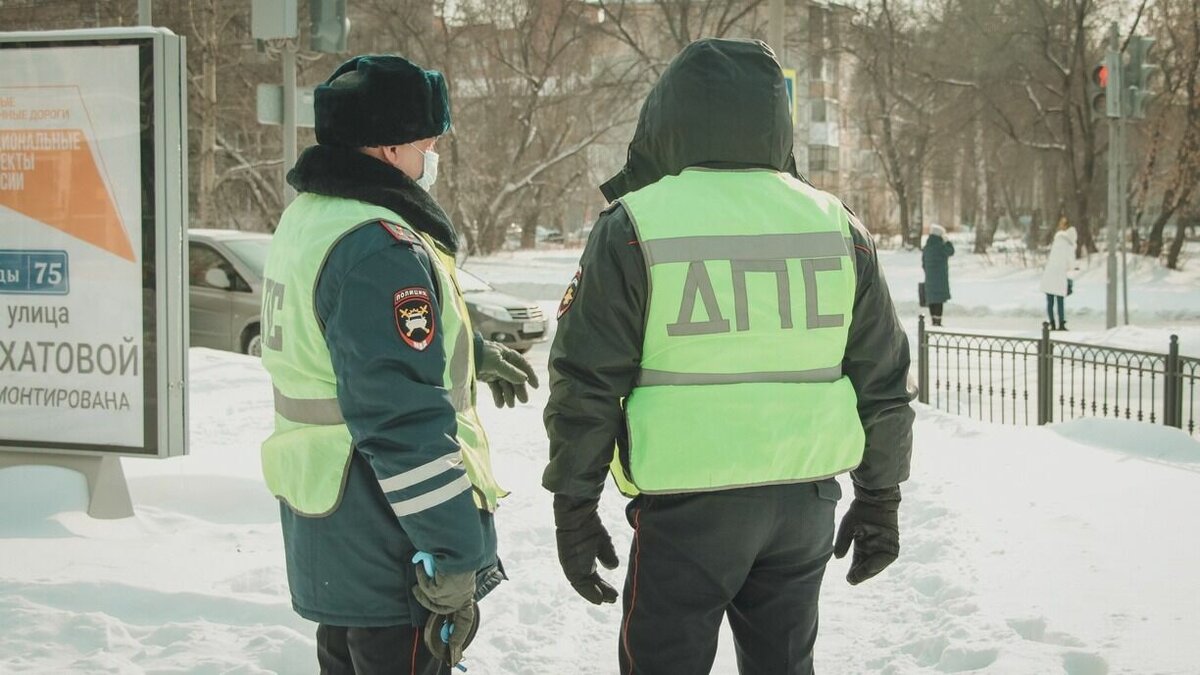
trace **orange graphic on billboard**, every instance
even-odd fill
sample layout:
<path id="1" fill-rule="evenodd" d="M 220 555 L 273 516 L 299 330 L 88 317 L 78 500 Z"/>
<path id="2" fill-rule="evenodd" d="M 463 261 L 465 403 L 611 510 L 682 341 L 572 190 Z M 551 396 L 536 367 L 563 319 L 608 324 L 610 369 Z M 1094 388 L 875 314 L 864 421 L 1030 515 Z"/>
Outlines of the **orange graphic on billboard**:
<path id="1" fill-rule="evenodd" d="M 130 261 L 135 262 L 133 247 L 96 163 L 85 133 L 78 129 L 0 129 L 0 206 L 4 206 Z"/>

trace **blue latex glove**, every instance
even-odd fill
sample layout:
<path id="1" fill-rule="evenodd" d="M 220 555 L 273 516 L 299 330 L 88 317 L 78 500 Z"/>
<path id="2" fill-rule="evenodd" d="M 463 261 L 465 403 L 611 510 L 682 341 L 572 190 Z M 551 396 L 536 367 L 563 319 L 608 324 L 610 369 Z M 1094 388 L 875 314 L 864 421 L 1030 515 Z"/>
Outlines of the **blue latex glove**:
<path id="1" fill-rule="evenodd" d="M 415 564 L 423 564 L 427 576 L 431 578 L 435 576 L 435 569 L 436 565 L 434 556 L 428 552 L 420 551 L 413 556 L 412 561 Z"/>
<path id="2" fill-rule="evenodd" d="M 436 576 L 436 562 L 433 555 L 424 551 L 419 551 L 412 558 L 413 563 L 420 566 L 424 574 L 418 573 L 418 578 L 422 583 L 418 585 L 418 589 L 426 585 L 426 580 L 432 581 Z M 447 620 L 441 627 L 439 637 L 443 644 L 451 647 L 447 652 L 452 658 L 457 655 L 461 660 L 461 654 L 466 645 L 451 644 L 451 638 L 455 629 L 455 623 Z M 459 660 L 454 665 L 456 669 L 466 673 L 467 667 Z M 441 653 L 442 650 L 434 649 L 435 645 L 427 645 L 435 653 Z M 474 612 L 470 611 L 470 621 L 474 622 Z M 450 617 L 456 616 L 460 613 L 456 613 Z"/>

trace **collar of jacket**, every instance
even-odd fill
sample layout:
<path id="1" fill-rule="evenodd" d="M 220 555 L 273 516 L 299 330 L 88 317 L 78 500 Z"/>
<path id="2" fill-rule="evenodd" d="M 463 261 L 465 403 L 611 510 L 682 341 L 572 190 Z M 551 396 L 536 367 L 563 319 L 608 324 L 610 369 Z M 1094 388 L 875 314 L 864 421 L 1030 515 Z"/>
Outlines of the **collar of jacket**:
<path id="1" fill-rule="evenodd" d="M 298 191 L 362 201 L 392 210 L 402 217 L 407 224 L 431 236 L 452 254 L 457 252 L 459 245 L 458 236 L 448 216 L 431 196 L 400 170 L 354 149 L 319 145 L 307 147 L 302 153 L 295 166 L 287 175 L 287 182 Z"/>

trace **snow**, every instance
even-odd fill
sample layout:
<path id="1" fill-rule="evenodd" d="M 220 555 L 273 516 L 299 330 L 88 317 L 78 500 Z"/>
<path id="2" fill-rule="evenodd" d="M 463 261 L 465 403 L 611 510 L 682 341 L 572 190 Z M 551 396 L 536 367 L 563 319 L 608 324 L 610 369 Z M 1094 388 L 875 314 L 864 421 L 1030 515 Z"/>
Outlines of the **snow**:
<path id="1" fill-rule="evenodd" d="M 855 588 L 843 581 L 848 561 L 831 561 L 824 588 L 816 670 L 829 673 L 981 672 L 1010 674 L 1195 673 L 1200 656 L 1200 533 L 1200 443 L 1175 429 L 1116 420 L 1080 420 L 1044 427 L 997 427 L 919 406 L 912 479 L 903 486 L 901 558 L 877 578 Z M 87 517 L 85 483 L 80 475 L 50 466 L 0 469 L 0 673 L 302 673 L 315 671 L 314 627 L 290 611 L 276 504 L 261 483 L 257 450 L 272 421 L 270 381 L 256 359 L 195 348 L 190 353 L 190 455 L 169 460 L 123 459 L 137 515 L 107 522 Z M 574 594 L 557 568 L 549 494 L 538 485 L 547 450 L 540 414 L 547 396 L 544 388 L 515 410 L 480 407 L 492 441 L 498 479 L 513 492 L 497 514 L 502 556 L 512 578 L 484 602 L 479 636 L 466 655 L 473 674 L 615 673 L 619 606 L 594 607 Z M 951 269 L 954 299 L 947 308 L 948 324 L 967 329 L 1036 334 L 1044 302 L 1036 291 L 1037 267 L 980 263 L 961 246 Z M 1164 272 L 1132 268 L 1135 326 L 1071 333 L 1072 339 L 1164 351 L 1168 334 L 1179 334 L 1186 354 L 1200 347 L 1200 274 Z M 465 266 L 505 290 L 537 299 L 551 315 L 578 262 L 577 249 L 471 259 Z M 880 256 L 906 322 L 915 332 L 915 282 L 921 277 L 916 253 L 886 251 Z M 1067 301 L 1081 329 L 1103 326 L 1102 265 L 1083 273 L 1080 290 Z M 609 489 L 601 511 L 624 563 L 630 540 L 621 497 Z M 724 631 L 713 673 L 736 673 L 731 637 Z M 531 360 L 544 376 L 548 345 L 532 350 Z M 625 566 L 604 575 L 620 588 Z"/>

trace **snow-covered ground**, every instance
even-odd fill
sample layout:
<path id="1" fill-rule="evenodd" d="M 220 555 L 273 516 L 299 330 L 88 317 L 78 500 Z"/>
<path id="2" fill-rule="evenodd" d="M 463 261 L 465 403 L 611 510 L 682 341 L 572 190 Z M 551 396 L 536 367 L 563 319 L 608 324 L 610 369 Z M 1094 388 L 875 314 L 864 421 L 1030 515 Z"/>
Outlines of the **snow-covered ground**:
<path id="1" fill-rule="evenodd" d="M 879 577 L 857 588 L 845 584 L 846 561 L 830 563 L 824 590 L 816 669 L 825 673 L 986 672 L 1008 674 L 1197 673 L 1200 667 L 1200 573 L 1200 443 L 1171 428 L 1110 420 L 1084 420 L 1043 427 L 994 427 L 919 406 L 912 479 L 904 487 L 901 559 Z M 271 425 L 270 381 L 254 358 L 194 348 L 190 353 L 191 455 L 166 461 L 125 459 L 136 517 L 117 521 L 95 521 L 86 515 L 83 477 L 54 467 L 0 469 L 0 673 L 315 673 L 314 627 L 290 611 L 276 505 L 260 481 L 257 447 Z M 615 674 L 618 606 L 594 607 L 575 595 L 557 569 L 549 496 L 538 485 L 547 450 L 540 415 L 547 393 L 540 389 L 529 404 L 514 410 L 481 409 L 493 442 L 498 477 L 512 492 L 498 515 L 502 555 L 512 578 L 485 601 L 479 637 L 466 654 L 473 675 Z M 1036 331 L 1043 302 L 1036 290 L 1037 270 L 983 265 L 964 253 L 953 260 L 954 301 L 946 308 L 950 323 L 974 330 Z M 1072 338 L 1162 350 L 1170 333 L 1179 333 L 1185 352 L 1200 353 L 1200 274 L 1132 270 L 1135 327 L 1073 334 Z M 514 254 L 470 261 L 465 266 L 502 287 L 540 300 L 550 314 L 575 268 L 578 250 Z M 903 315 L 915 325 L 916 253 L 884 252 L 883 263 Z M 1080 329 L 1104 323 L 1102 273 L 1090 268 L 1072 301 Z M 601 509 L 625 562 L 630 537 L 619 496 L 610 490 Z M 731 638 L 725 633 L 713 673 L 736 673 Z M 531 351 L 531 361 L 545 374 L 546 344 Z M 624 567 L 607 575 L 619 583 Z"/>

